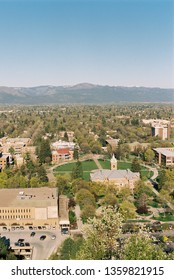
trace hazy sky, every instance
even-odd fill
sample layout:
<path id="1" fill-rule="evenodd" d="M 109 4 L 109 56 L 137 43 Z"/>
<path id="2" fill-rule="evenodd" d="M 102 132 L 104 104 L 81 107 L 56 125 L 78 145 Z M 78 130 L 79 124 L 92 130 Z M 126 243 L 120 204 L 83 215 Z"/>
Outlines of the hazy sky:
<path id="1" fill-rule="evenodd" d="M 71 85 L 84 82 L 106 85 L 142 86 L 174 88 L 174 0 L 168 0 L 89 0 L 20 0 L 0 0 L 0 86 L 17 86 L 56 85 Z"/>

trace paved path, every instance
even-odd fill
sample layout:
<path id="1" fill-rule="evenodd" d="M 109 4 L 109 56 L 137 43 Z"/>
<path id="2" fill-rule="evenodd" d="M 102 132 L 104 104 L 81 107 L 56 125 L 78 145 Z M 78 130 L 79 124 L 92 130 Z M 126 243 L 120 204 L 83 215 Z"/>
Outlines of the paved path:
<path id="1" fill-rule="evenodd" d="M 96 164 L 98 168 L 99 169 L 103 169 L 99 161 L 98 162 L 98 158 L 94 155 L 93 154 L 92 158 Z"/>

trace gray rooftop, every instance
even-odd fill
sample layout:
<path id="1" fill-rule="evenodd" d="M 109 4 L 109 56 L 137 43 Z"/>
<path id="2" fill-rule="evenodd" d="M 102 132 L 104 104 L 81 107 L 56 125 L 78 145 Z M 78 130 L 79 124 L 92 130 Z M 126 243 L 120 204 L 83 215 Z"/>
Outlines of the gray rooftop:
<path id="1" fill-rule="evenodd" d="M 126 179 L 131 180 L 137 178 L 139 178 L 139 172 L 133 172 L 128 169 L 126 170 L 116 170 L 100 169 L 96 169 L 98 170 L 93 170 L 90 175 L 92 181 L 99 180 L 103 181 L 106 180 L 110 180 L 126 178 Z"/>
<path id="2" fill-rule="evenodd" d="M 174 148 L 157 148 L 152 150 L 157 151 L 155 152 L 159 153 L 168 157 L 174 157 Z"/>

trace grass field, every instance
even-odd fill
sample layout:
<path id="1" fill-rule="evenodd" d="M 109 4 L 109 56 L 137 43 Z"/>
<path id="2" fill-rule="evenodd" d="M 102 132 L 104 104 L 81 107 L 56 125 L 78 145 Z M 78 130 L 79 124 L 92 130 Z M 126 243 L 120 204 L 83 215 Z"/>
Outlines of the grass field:
<path id="1" fill-rule="evenodd" d="M 172 214 L 164 213 L 160 213 L 158 217 L 154 217 L 155 220 L 157 220 L 165 222 L 170 221 L 174 221 L 174 216 Z"/>
<path id="2" fill-rule="evenodd" d="M 82 165 L 83 173 L 84 180 L 89 181 L 90 177 L 90 174 L 91 170 L 94 170 L 98 168 L 93 160 L 85 160 L 87 161 L 82 161 Z M 54 169 L 54 173 L 55 175 L 69 173 L 70 175 L 75 165 L 75 162 L 70 162 L 72 163 L 67 163 L 57 167 Z M 141 167 L 141 174 L 143 177 L 150 178 L 153 174 L 153 172 L 149 171 L 146 167 L 142 166 Z M 131 169 L 131 163 L 118 161 L 118 169 L 122 169 L 120 170 L 127 169 Z M 101 165 L 103 169 L 110 169 L 110 161 L 108 160 L 101 160 L 100 158 L 99 162 Z"/>
<path id="3" fill-rule="evenodd" d="M 85 160 L 87 161 L 82 161 L 83 176 L 84 180 L 89 181 L 90 179 L 90 171 L 96 169 L 97 169 L 97 167 L 94 161 L 92 160 Z M 75 165 L 75 162 L 71 163 L 69 163 L 59 166 L 54 169 L 54 174 L 56 175 L 60 174 L 59 175 L 67 173 L 71 174 L 72 171 Z"/>

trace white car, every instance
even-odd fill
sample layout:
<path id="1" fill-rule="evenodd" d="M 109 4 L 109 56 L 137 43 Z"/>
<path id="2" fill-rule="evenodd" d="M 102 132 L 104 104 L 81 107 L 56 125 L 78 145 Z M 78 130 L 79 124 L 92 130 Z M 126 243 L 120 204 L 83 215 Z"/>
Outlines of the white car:
<path id="1" fill-rule="evenodd" d="M 56 235 L 52 235 L 51 238 L 53 240 L 57 239 L 56 238 Z"/>

